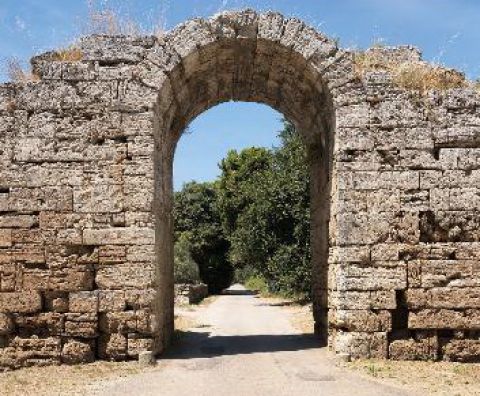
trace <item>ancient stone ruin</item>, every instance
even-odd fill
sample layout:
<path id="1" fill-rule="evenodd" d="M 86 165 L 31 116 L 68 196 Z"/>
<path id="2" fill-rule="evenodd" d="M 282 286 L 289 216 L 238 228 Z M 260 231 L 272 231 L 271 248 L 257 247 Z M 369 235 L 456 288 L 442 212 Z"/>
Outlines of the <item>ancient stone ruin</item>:
<path id="1" fill-rule="evenodd" d="M 426 65 L 415 48 L 374 48 L 362 54 L 338 48 L 336 43 L 297 19 L 273 13 L 258 14 L 250 10 L 224 13 L 207 20 L 193 19 L 162 37 L 92 36 L 81 39 L 73 50 L 47 53 L 31 60 L 38 81 L 3 84 L 0 91 L 0 367 L 13 368 L 37 364 L 86 362 L 96 359 L 130 359 L 145 351 L 163 352 L 173 332 L 172 165 L 176 143 L 191 119 L 215 105 L 229 100 L 261 102 L 281 111 L 299 130 L 309 151 L 313 185 L 311 195 L 315 318 L 317 331 L 335 352 L 360 357 L 473 361 L 480 357 L 480 94 L 466 82 L 449 87 L 450 78 L 463 80 L 458 72 L 428 66 L 447 82 L 444 88 L 420 90 L 400 83 L 391 65 Z M 370 66 L 362 72 L 359 61 L 367 56 L 389 67 Z M 82 56 L 69 60 L 68 51 Z"/>

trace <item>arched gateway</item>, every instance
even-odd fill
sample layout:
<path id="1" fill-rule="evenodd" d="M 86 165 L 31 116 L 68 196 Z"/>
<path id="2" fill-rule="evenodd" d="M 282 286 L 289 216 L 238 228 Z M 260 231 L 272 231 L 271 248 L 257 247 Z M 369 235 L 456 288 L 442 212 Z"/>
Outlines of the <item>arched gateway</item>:
<path id="1" fill-rule="evenodd" d="M 338 49 L 337 44 L 300 21 L 272 13 L 259 14 L 249 10 L 224 13 L 207 20 L 195 19 L 178 27 L 164 37 L 91 36 L 80 41 L 75 51 L 82 59 L 65 62 L 54 51 L 31 60 L 40 81 L 0 85 L 0 366 L 13 368 L 44 362 L 83 362 L 97 358 L 126 359 L 146 350 L 163 351 L 173 331 L 172 168 L 175 146 L 183 130 L 194 117 L 218 103 L 232 100 L 262 102 L 280 111 L 298 127 L 308 148 L 312 178 L 312 223 L 314 314 L 319 335 L 329 338 L 331 349 L 359 357 L 476 359 L 480 350 L 480 264 L 479 260 L 480 96 L 469 88 L 414 93 L 398 86 L 389 72 L 373 71 L 359 77 L 354 52 Z M 374 48 L 371 53 L 389 62 L 421 62 L 417 50 L 408 47 L 393 49 Z"/>

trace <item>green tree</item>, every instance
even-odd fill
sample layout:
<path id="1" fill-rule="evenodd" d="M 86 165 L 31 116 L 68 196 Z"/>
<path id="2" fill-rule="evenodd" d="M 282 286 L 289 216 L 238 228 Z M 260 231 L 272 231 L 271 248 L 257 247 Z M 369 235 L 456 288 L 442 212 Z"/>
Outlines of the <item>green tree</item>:
<path id="1" fill-rule="evenodd" d="M 270 150 L 263 148 L 250 147 L 243 150 L 240 153 L 235 150 L 230 150 L 219 165 L 221 172 L 221 176 L 217 182 L 218 200 L 219 209 L 221 214 L 222 225 L 226 235 L 232 234 L 236 227 L 236 223 L 240 213 L 254 201 L 255 197 L 251 190 L 252 185 L 251 178 L 271 168 L 272 154 Z"/>
<path id="2" fill-rule="evenodd" d="M 224 236 L 217 205 L 217 196 L 214 184 L 192 182 L 185 185 L 181 191 L 175 193 L 174 215 L 175 221 L 175 235 L 176 243 L 183 240 L 188 244 L 188 249 L 192 259 L 197 263 L 201 280 L 208 285 L 210 293 L 217 293 L 230 286 L 233 278 L 233 268 L 228 259 L 229 242 Z"/>
<path id="3" fill-rule="evenodd" d="M 265 278 L 270 290 L 287 294 L 310 294 L 311 281 L 310 258 L 310 243 L 309 174 L 306 151 L 292 124 L 286 123 L 284 129 L 280 134 L 282 145 L 272 150 L 252 148 L 239 152 L 231 151 L 221 163 L 222 172 L 218 185 L 219 205 L 224 232 L 230 243 L 229 257 L 232 263 L 243 272 L 250 273 L 242 268 L 248 266 Z"/>
<path id="4" fill-rule="evenodd" d="M 200 281 L 199 269 L 197 263 L 193 259 L 190 251 L 191 249 L 187 231 L 179 234 L 174 246 L 174 275 L 175 283 L 188 284 L 193 284 Z"/>

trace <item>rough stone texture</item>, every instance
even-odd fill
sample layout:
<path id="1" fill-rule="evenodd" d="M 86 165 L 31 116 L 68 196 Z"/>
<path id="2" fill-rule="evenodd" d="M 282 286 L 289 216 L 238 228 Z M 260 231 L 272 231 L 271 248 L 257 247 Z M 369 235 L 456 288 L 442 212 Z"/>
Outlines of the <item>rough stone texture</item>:
<path id="1" fill-rule="evenodd" d="M 175 284 L 174 290 L 175 292 L 175 304 L 197 304 L 203 301 L 208 295 L 208 285 L 201 283 L 197 284 Z"/>
<path id="2" fill-rule="evenodd" d="M 470 88 L 422 93 L 399 89 L 386 72 L 370 72 L 361 81 L 355 73 L 354 53 L 337 48 L 334 42 L 298 20 L 273 13 L 258 14 L 249 10 L 189 21 L 160 38 L 91 36 L 77 43 L 84 60 L 76 62 L 53 61 L 50 53 L 31 60 L 40 81 L 0 85 L 0 368 L 14 368 L 36 364 L 77 363 L 98 358 L 118 360 L 136 358 L 144 351 L 162 352 L 168 344 L 173 331 L 172 166 L 175 144 L 192 118 L 215 105 L 228 100 L 260 102 L 279 110 L 297 126 L 310 153 L 312 177 L 312 224 L 314 317 L 319 332 L 335 351 L 355 357 L 422 359 L 477 360 L 480 337 L 480 95 Z M 388 60 L 419 61 L 420 53 L 411 47 L 376 50 Z"/>

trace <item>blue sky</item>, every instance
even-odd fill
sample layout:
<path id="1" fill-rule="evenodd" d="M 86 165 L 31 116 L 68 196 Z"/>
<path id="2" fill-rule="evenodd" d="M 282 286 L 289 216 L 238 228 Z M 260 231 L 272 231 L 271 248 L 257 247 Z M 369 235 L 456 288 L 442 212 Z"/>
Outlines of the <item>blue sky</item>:
<path id="1" fill-rule="evenodd" d="M 295 0 L 258 0 L 254 1 L 238 0 L 98 0 L 96 4 L 105 4 L 134 20 L 147 29 L 156 24 L 164 25 L 168 29 L 189 18 L 197 16 L 208 16 L 224 9 L 250 7 L 260 10 L 273 9 L 288 15 L 297 16 L 332 37 L 339 38 L 342 47 L 366 48 L 374 42 L 381 41 L 387 44 L 410 44 L 418 46 L 423 52 L 424 58 L 463 70 L 470 78 L 480 77 L 480 0 Z M 181 139 L 175 160 L 175 185 L 177 189 L 184 182 L 192 179 L 203 180 L 213 179 L 217 173 L 217 164 L 229 148 L 241 148 L 253 145 L 271 146 L 276 143 L 275 135 L 281 126 L 281 115 L 264 106 L 248 104 L 229 103 L 210 110 L 196 119 L 190 126 L 191 133 Z M 88 8 L 85 0 L 0 0 L 0 60 L 16 57 L 27 61 L 33 54 L 66 45 L 85 31 L 85 24 Z M 0 81 L 6 81 L 6 75 L 3 69 L 0 73 Z"/>

